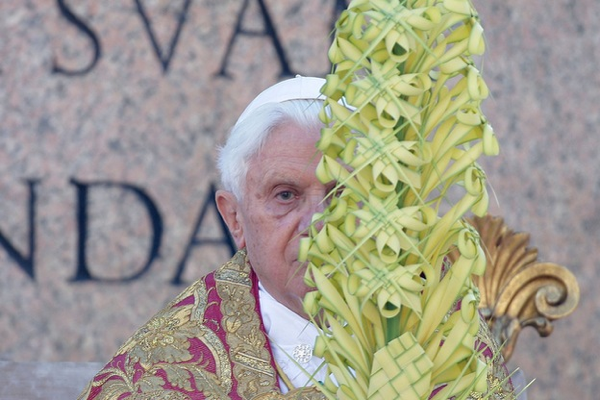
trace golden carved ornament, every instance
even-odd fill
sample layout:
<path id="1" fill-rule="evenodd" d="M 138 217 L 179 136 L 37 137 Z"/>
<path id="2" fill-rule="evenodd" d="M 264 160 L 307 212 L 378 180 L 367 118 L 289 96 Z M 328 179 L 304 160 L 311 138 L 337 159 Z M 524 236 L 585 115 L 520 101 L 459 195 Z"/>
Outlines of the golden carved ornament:
<path id="1" fill-rule="evenodd" d="M 506 361 L 511 357 L 520 331 L 527 326 L 533 326 L 543 338 L 550 335 L 553 329 L 552 321 L 566 316 L 573 312 L 579 302 L 580 292 L 575 276 L 565 267 L 557 264 L 537 261 L 538 252 L 536 248 L 528 247 L 530 238 L 529 233 L 515 232 L 506 226 L 502 218 L 489 216 L 468 218 L 468 222 L 479 232 L 482 246 L 488 259 L 486 271 L 482 277 L 475 276 L 474 281 L 481 293 L 481 301 L 479 307 L 494 337 L 502 346 L 502 354 Z M 450 257 L 455 259 L 456 253 Z"/>

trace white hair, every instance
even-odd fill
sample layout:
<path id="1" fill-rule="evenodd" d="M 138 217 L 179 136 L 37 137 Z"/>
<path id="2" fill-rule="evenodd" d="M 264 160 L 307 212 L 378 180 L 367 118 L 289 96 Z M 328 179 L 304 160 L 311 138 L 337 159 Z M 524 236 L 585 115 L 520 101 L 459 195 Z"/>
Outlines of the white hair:
<path id="1" fill-rule="evenodd" d="M 224 189 L 234 194 L 238 201 L 242 200 L 249 163 L 254 156 L 258 154 L 274 129 L 286 123 L 294 123 L 302 127 L 311 128 L 319 128 L 324 125 L 319 119 L 319 113 L 324 105 L 322 100 L 289 100 L 288 101 L 267 103 L 259 107 L 233 127 L 225 145 L 218 149 L 217 166 L 221 174 L 221 182 Z"/>

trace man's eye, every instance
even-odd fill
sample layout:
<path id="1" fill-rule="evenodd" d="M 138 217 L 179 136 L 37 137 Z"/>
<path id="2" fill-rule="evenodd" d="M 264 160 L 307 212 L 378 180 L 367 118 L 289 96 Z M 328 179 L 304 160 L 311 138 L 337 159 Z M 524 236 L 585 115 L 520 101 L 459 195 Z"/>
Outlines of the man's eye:
<path id="1" fill-rule="evenodd" d="M 288 201 L 293 199 L 294 197 L 294 196 L 293 192 L 289 191 L 282 191 L 277 194 L 277 198 L 284 201 Z"/>

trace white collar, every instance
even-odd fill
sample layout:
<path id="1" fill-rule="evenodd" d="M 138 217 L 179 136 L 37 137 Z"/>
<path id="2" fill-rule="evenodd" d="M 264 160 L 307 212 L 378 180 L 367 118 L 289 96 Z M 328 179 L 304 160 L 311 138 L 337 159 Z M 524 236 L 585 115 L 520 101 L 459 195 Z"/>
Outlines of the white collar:
<path id="1" fill-rule="evenodd" d="M 267 335 L 269 339 L 275 360 L 289 378 L 295 387 L 302 387 L 310 385 L 310 375 L 320 368 L 315 376 L 321 382 L 325 376 L 325 368 L 321 366 L 323 360 L 312 355 L 315 340 L 319 333 L 317 328 L 309 321 L 300 316 L 275 300 L 264 288 L 259 281 L 259 297 L 261 314 Z M 283 393 L 288 392 L 280 378 L 280 385 Z"/>

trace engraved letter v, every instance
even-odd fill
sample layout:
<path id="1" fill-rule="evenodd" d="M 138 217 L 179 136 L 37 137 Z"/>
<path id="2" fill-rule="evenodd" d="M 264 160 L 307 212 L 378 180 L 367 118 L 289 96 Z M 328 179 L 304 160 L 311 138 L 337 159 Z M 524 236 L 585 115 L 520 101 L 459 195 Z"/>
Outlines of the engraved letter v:
<path id="1" fill-rule="evenodd" d="M 162 66 L 163 72 L 165 75 L 167 71 L 180 35 L 183 24 L 185 22 L 188 10 L 192 0 L 184 0 L 183 8 L 179 14 L 176 30 L 172 37 L 166 52 L 163 51 L 159 45 L 153 30 L 151 22 L 147 15 L 143 6 L 141 0 L 135 0 L 140 16 L 141 16 L 149 36 L 155 52 Z"/>

